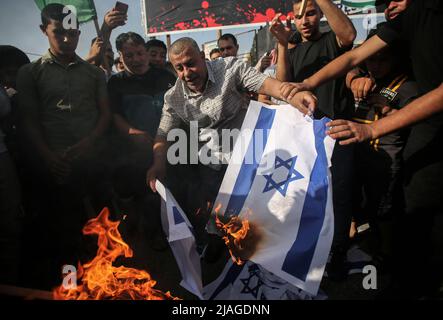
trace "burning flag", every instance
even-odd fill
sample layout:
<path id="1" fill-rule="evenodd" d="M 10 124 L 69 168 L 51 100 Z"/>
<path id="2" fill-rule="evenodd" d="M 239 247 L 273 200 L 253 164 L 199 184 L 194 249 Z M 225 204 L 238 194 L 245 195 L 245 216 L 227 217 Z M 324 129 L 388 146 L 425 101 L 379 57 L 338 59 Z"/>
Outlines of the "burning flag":
<path id="1" fill-rule="evenodd" d="M 202 282 L 200 258 L 196 248 L 196 244 L 192 226 L 191 224 L 169 190 L 163 186 L 161 182 L 157 180 L 156 184 L 156 188 L 162 199 L 162 206 L 161 213 L 163 228 L 181 273 L 183 279 L 180 284 L 181 286 L 201 299 L 203 299 L 202 290 Z"/>
<path id="2" fill-rule="evenodd" d="M 249 224 L 248 220 L 241 220 L 237 215 L 231 218 L 228 223 L 224 224 L 217 216 L 216 219 L 216 224 L 218 228 L 222 231 L 224 240 L 229 249 L 229 251 L 233 260 L 236 264 L 240 265 L 244 264 L 247 259 L 246 257 L 240 257 L 240 255 L 233 250 L 242 250 L 246 247 L 243 243 L 248 233 L 249 229 Z"/>
<path id="3" fill-rule="evenodd" d="M 88 263 L 79 266 L 77 273 L 77 278 L 80 284 L 66 289 L 63 285 L 53 290 L 54 299 L 59 300 L 169 300 L 176 299 L 169 292 L 165 293 L 154 288 L 156 281 L 151 278 L 150 274 L 143 270 L 139 270 L 122 266 L 116 268 L 113 264 L 118 257 L 123 256 L 127 258 L 133 257 L 133 252 L 129 246 L 124 242 L 118 230 L 119 222 L 114 222 L 109 220 L 109 211 L 105 207 L 97 218 L 89 220 L 83 229 L 84 235 L 98 235 L 98 248 L 96 257 Z"/>
<path id="4" fill-rule="evenodd" d="M 328 298 L 323 292 L 319 292 L 316 297 L 294 286 L 268 271 L 259 265 L 252 262 L 248 261 L 241 265 L 236 264 L 229 260 L 218 278 L 204 287 L 204 295 L 206 299 L 211 300 L 324 300 Z"/>
<path id="5" fill-rule="evenodd" d="M 227 216 L 237 215 L 244 221 L 246 214 L 249 225 L 260 226 L 260 241 L 252 242 L 256 247 L 250 251 L 249 259 L 280 278 L 313 295 L 317 294 L 329 253 L 333 236 L 333 220 L 332 193 L 330 181 L 330 161 L 335 142 L 325 134 L 326 129 L 325 125 L 330 119 L 313 120 L 289 105 L 275 106 L 265 106 L 257 102 L 251 101 L 224 178 L 215 203 L 221 204 L 219 210 Z M 207 230 L 214 233 L 220 233 L 212 220 Z"/>
<path id="6" fill-rule="evenodd" d="M 220 204 L 215 210 L 215 223 L 218 230 L 229 250 L 233 262 L 239 265 L 244 264 L 253 255 L 262 239 L 262 234 L 257 225 L 251 223 L 248 219 L 249 214 L 247 214 L 242 218 L 235 215 L 227 217 L 219 214 L 221 206 Z M 225 223 L 221 220 L 229 220 Z"/>

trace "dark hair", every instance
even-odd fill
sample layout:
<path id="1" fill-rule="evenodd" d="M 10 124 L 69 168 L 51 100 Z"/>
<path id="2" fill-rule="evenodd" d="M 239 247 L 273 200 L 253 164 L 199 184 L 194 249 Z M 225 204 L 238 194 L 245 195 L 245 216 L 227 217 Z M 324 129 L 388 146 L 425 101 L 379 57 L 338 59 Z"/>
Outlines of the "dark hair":
<path id="1" fill-rule="evenodd" d="M 116 50 L 121 51 L 125 43 L 130 42 L 134 43 L 136 45 L 145 45 L 145 41 L 142 36 L 136 33 L 132 32 L 127 32 L 129 33 L 123 33 L 118 36 L 116 40 Z"/>
<path id="2" fill-rule="evenodd" d="M 156 39 L 152 39 L 148 41 L 147 41 L 145 46 L 146 48 L 146 50 L 148 50 L 153 47 L 162 48 L 166 51 L 167 51 L 167 48 L 164 42 L 160 40 Z"/>
<path id="3" fill-rule="evenodd" d="M 58 3 L 52 3 L 47 5 L 42 9 L 41 14 L 41 19 L 43 27 L 45 28 L 50 24 L 51 20 L 62 22 L 69 15 L 73 14 L 74 13 L 69 10 L 65 13 L 63 12 L 65 7 L 66 6 Z M 77 19 L 77 21 L 77 26 L 79 23 Z"/>
<path id="4" fill-rule="evenodd" d="M 313 0 L 307 0 L 307 2 L 311 2 L 317 9 L 321 10 L 317 3 Z M 302 0 L 292 0 L 292 4 L 294 5 L 302 2 Z M 294 12 L 294 15 L 297 15 L 298 13 L 299 12 Z"/>
<path id="5" fill-rule="evenodd" d="M 9 66 L 7 67 L 13 66 L 19 68 L 24 65 L 30 63 L 29 59 L 25 53 L 19 49 L 13 46 L 7 45 L 0 45 L 0 69 L 4 69 L 2 68 Z"/>
<path id="6" fill-rule="evenodd" d="M 229 41 L 227 40 L 232 40 L 233 44 L 236 46 L 238 46 L 237 40 L 235 36 L 233 34 L 227 33 L 225 34 L 224 34 L 218 39 L 217 43 L 219 43 L 220 40 Z"/>
<path id="7" fill-rule="evenodd" d="M 215 53 L 220 53 L 220 49 L 219 48 L 215 48 L 211 50 L 209 54 L 209 56 L 213 56 L 211 55 Z"/>

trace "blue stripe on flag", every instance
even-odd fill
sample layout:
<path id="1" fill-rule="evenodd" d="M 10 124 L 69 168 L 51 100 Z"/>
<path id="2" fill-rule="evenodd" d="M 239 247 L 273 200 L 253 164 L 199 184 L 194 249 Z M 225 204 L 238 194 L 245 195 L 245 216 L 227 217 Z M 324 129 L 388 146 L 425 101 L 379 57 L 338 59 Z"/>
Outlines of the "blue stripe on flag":
<path id="1" fill-rule="evenodd" d="M 310 268 L 311 264 L 324 220 L 328 191 L 328 181 L 327 160 L 324 142 L 326 126 L 324 125 L 331 120 L 325 118 L 323 120 L 314 120 L 315 147 L 316 145 L 317 157 L 311 175 L 300 220 L 300 223 L 296 239 L 285 258 L 282 268 L 282 270 L 294 276 L 303 281 L 305 281 Z"/>
<path id="2" fill-rule="evenodd" d="M 233 189 L 227 206 L 225 211 L 225 215 L 236 215 L 240 214 L 256 175 L 257 168 L 259 167 L 267 142 L 274 119 L 276 110 L 262 107 L 250 142 L 238 176 Z M 263 135 L 262 139 L 262 143 L 257 146 L 256 143 L 256 129 L 261 129 Z M 251 162 L 253 163 L 246 163 L 246 161 Z"/>
<path id="3" fill-rule="evenodd" d="M 174 222 L 176 225 L 182 223 L 186 221 L 184 219 L 178 210 L 175 206 L 173 206 L 173 210 Z"/>

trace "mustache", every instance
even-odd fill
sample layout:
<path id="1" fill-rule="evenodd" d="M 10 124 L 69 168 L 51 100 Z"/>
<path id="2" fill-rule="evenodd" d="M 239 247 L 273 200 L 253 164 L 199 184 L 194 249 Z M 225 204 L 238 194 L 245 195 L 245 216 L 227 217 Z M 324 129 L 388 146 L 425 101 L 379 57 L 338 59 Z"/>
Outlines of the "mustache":
<path id="1" fill-rule="evenodd" d="M 197 79 L 199 77 L 197 76 L 192 76 L 194 77 L 185 78 L 186 82 L 191 82 Z"/>

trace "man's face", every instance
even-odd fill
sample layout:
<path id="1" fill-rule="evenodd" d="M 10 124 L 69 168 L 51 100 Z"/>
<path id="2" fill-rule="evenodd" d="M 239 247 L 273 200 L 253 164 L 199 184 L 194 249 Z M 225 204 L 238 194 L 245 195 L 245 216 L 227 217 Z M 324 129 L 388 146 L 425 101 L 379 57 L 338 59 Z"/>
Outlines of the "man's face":
<path id="1" fill-rule="evenodd" d="M 318 35 L 319 31 L 319 25 L 322 15 L 321 11 L 318 6 L 309 0 L 306 8 L 305 15 L 299 19 L 295 17 L 295 24 L 298 31 L 301 35 L 304 41 L 314 39 Z M 294 4 L 293 9 L 295 16 L 298 13 L 301 5 L 301 2 Z"/>
<path id="2" fill-rule="evenodd" d="M 220 50 L 221 55 L 223 58 L 228 57 L 236 57 L 237 55 L 238 49 L 238 45 L 236 46 L 233 42 L 233 40 L 231 39 L 226 40 L 220 39 L 218 42 L 218 46 Z"/>
<path id="3" fill-rule="evenodd" d="M 215 52 L 210 55 L 210 60 L 215 60 L 219 58 L 220 56 L 221 58 L 221 56 L 220 52 Z"/>
<path id="4" fill-rule="evenodd" d="M 145 74 L 149 68 L 149 61 L 146 50 L 144 44 L 135 44 L 131 42 L 126 42 L 119 53 L 123 64 L 126 71 L 130 73 L 130 74 L 141 75 Z"/>
<path id="5" fill-rule="evenodd" d="M 391 71 L 393 67 L 394 63 L 393 57 L 389 49 L 385 48 L 372 56 L 365 61 L 366 66 L 370 75 L 376 79 L 381 79 L 387 76 Z"/>
<path id="6" fill-rule="evenodd" d="M 50 23 L 45 27 L 41 26 L 42 31 L 48 38 L 51 50 L 54 55 L 59 55 L 63 56 L 75 54 L 79 39 L 80 31 L 79 29 L 65 29 L 62 22 L 51 20 L 50 19 Z"/>
<path id="7" fill-rule="evenodd" d="M 408 7 L 411 2 L 411 0 L 391 0 L 385 12 L 385 16 L 387 20 L 391 20 L 394 19 L 402 12 Z"/>
<path id="8" fill-rule="evenodd" d="M 164 67 L 166 63 L 166 51 L 164 48 L 158 47 L 152 47 L 147 50 L 149 60 L 149 64 L 152 66 L 160 67 Z"/>
<path id="9" fill-rule="evenodd" d="M 200 93 L 204 91 L 204 88 L 207 81 L 208 75 L 207 67 L 203 53 L 191 47 L 187 47 L 183 52 L 177 55 L 170 53 L 170 60 L 179 78 L 186 83 L 187 86 L 191 91 Z"/>

